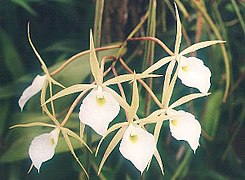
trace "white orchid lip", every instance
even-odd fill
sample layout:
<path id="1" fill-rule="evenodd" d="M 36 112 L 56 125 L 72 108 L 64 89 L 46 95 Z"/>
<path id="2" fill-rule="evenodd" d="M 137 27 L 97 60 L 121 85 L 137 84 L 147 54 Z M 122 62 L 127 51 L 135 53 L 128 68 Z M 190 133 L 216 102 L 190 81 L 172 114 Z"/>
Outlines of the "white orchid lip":
<path id="1" fill-rule="evenodd" d="M 143 172 L 147 166 L 147 165 L 151 159 L 156 149 L 156 144 L 154 136 L 139 126 L 131 124 L 130 124 L 128 128 L 126 130 L 123 136 L 122 140 L 120 144 L 119 150 L 124 157 L 132 162 L 137 169 L 143 173 Z"/>
<path id="2" fill-rule="evenodd" d="M 23 92 L 18 102 L 19 105 L 21 109 L 21 111 L 23 110 L 24 106 L 29 99 L 36 94 L 41 90 L 46 79 L 46 75 L 40 76 L 41 75 L 37 75 L 34 79 L 31 85 L 26 88 Z"/>
<path id="3" fill-rule="evenodd" d="M 91 127 L 94 131 L 100 135 L 102 135 L 106 132 L 110 122 L 117 116 L 120 110 L 120 108 L 119 104 L 109 92 L 103 91 L 104 90 L 99 88 L 98 90 L 92 90 L 84 99 L 80 107 L 79 118 L 83 123 Z"/>
<path id="4" fill-rule="evenodd" d="M 211 73 L 209 69 L 209 68 L 204 65 L 203 61 L 195 57 L 189 57 L 187 58 L 183 56 L 181 56 L 180 63 L 180 70 L 179 68 L 178 76 L 181 80 L 183 84 L 189 87 L 193 87 L 198 89 L 199 91 L 203 93 L 207 93 L 209 89 L 211 84 L 210 81 Z"/>
<path id="5" fill-rule="evenodd" d="M 174 138 L 178 140 L 183 140 L 187 141 L 193 150 L 195 152 L 199 145 L 199 140 L 201 132 L 201 127 L 199 122 L 195 119 L 194 115 L 191 114 L 187 112 L 181 110 L 179 111 L 171 112 L 171 116 L 172 114 L 174 118 L 169 120 L 170 128 L 171 133 Z"/>
<path id="6" fill-rule="evenodd" d="M 55 129 L 49 133 L 45 133 L 35 137 L 32 141 L 30 146 L 29 149 L 29 154 L 30 158 L 32 161 L 33 164 L 37 169 L 39 173 L 40 169 L 40 168 L 43 162 L 50 160 L 54 155 L 55 153 L 55 149 L 57 145 L 58 141 L 58 138 L 60 130 L 56 128 L 57 129 Z"/>

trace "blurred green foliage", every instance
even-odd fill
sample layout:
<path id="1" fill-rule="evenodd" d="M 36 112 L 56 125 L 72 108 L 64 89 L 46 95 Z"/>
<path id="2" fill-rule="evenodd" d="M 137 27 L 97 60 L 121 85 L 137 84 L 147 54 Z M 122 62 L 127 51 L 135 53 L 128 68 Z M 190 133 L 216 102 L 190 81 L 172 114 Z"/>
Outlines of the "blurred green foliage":
<path id="1" fill-rule="evenodd" d="M 48 118 L 41 114 L 38 95 L 30 100 L 21 114 L 17 102 L 22 92 L 36 75 L 41 73 L 40 65 L 28 43 L 27 36 L 27 22 L 30 21 L 32 39 L 37 49 L 47 64 L 51 69 L 57 66 L 76 53 L 88 49 L 89 45 L 89 30 L 95 26 L 101 31 L 101 37 L 96 37 L 97 44 L 105 45 L 117 42 L 123 42 L 140 21 L 153 1 L 137 0 L 133 1 L 125 0 L 120 1 L 106 0 L 102 10 L 103 15 L 101 29 L 99 25 L 101 21 L 98 17 L 94 23 L 95 15 L 95 1 L 87 0 L 0 0 L 0 97 L 0 179 L 83 179 L 84 175 L 70 154 L 67 147 L 62 147 L 65 143 L 59 143 L 58 152 L 52 160 L 45 163 L 39 175 L 34 169 L 29 175 L 27 172 L 31 162 L 28 157 L 28 149 L 31 139 L 37 135 L 46 132 L 47 128 L 24 128 L 8 130 L 11 125 L 35 121 L 49 122 Z M 103 168 L 101 176 L 97 176 L 98 165 L 101 160 L 90 155 L 86 154 L 78 143 L 74 141 L 74 146 L 81 160 L 90 170 L 91 179 L 214 179 L 245 179 L 245 128 L 244 123 L 245 115 L 245 45 L 245 31 L 244 26 L 245 4 L 244 0 L 228 0 L 196 1 L 181 0 L 177 1 L 183 26 L 183 33 L 182 48 L 199 41 L 218 39 L 216 29 L 223 40 L 227 41 L 225 45 L 225 52 L 229 57 L 231 82 L 227 102 L 222 102 L 227 77 L 224 60 L 224 53 L 219 46 L 210 47 L 198 52 L 197 56 L 201 58 L 212 71 L 212 78 L 211 95 L 203 100 L 198 100 L 185 106 L 185 108 L 196 113 L 196 117 L 202 124 L 202 137 L 197 152 L 193 155 L 186 142 L 178 142 L 170 136 L 168 127 L 165 122 L 161 132 L 158 148 L 164 163 L 166 175 L 162 176 L 155 159 L 147 172 L 141 176 L 131 163 L 121 157 L 116 147 Z M 175 25 L 173 2 L 169 0 L 156 0 L 156 10 L 151 12 L 149 21 L 137 32 L 136 36 L 155 36 L 160 39 L 172 49 L 174 45 Z M 143 65 L 148 65 L 166 55 L 157 45 L 153 45 L 140 42 L 129 42 L 124 57 L 131 68 L 140 71 Z M 66 86 L 84 81 L 89 82 L 89 73 L 88 56 L 83 56 L 56 78 Z M 76 111 L 67 125 L 78 133 L 79 121 Z M 70 97 L 56 102 L 61 110 L 68 108 L 74 97 Z M 142 90 L 141 95 L 141 107 L 138 113 L 144 115 L 145 96 Z M 162 78 L 152 83 L 153 90 L 156 94 L 160 93 L 158 85 Z M 98 137 L 93 134 L 91 143 L 93 151 L 97 146 Z M 183 88 L 174 90 L 178 93 L 174 98 L 188 92 Z M 102 154 L 111 138 L 107 138 L 98 157 Z M 102 53 L 116 54 L 116 50 Z M 208 17 L 214 22 L 214 26 L 209 22 Z M 151 102 L 151 109 L 157 108 Z M 124 119 L 125 117 L 121 115 L 117 119 Z M 200 7 L 204 8 L 206 14 L 202 11 Z"/>

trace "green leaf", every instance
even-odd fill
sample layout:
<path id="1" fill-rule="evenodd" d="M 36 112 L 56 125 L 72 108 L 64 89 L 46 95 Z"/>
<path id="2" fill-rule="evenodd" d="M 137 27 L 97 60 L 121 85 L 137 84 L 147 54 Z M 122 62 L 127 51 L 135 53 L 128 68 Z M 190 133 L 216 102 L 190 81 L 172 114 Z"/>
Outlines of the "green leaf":
<path id="1" fill-rule="evenodd" d="M 94 26 L 94 35 L 95 33 L 94 37 L 95 47 L 100 47 L 101 41 L 101 34 L 102 20 L 104 8 L 104 0 L 98 0 L 100 1 L 96 1 L 95 13 Z"/>
<path id="2" fill-rule="evenodd" d="M 11 0 L 12 2 L 21 7 L 27 11 L 34 16 L 38 15 L 37 14 L 31 7 L 28 3 L 28 1 L 26 0 Z"/>
<path id="3" fill-rule="evenodd" d="M 11 105 L 10 101 L 1 101 L 0 106 L 0 112 L 1 116 L 0 125 L 0 136 L 2 136 L 5 129 L 6 124 L 8 120 L 8 114 L 11 107 Z"/>
<path id="4" fill-rule="evenodd" d="M 33 138 L 38 135 L 43 134 L 44 132 L 42 128 L 38 127 L 39 128 L 33 128 L 31 131 L 29 128 L 29 132 L 27 129 L 15 129 L 10 131 L 9 136 L 15 136 L 19 133 L 19 137 L 14 139 L 9 137 L 10 138 L 8 138 L 4 140 L 8 143 L 7 146 L 7 150 L 1 155 L 0 162 L 4 162 L 7 163 L 16 161 L 21 160 L 28 157 L 28 149 Z M 21 132 L 19 131 L 22 130 Z"/>
<path id="5" fill-rule="evenodd" d="M 7 69 L 10 73 L 14 80 L 15 79 L 16 79 L 23 75 L 25 72 L 25 70 L 23 64 L 22 64 L 20 56 L 16 49 L 17 49 L 12 42 L 10 38 L 7 33 L 6 33 L 0 27 L 0 32 L 1 36 L 0 37 L 0 41 L 3 53 L 3 60 L 5 65 Z"/>
<path id="6" fill-rule="evenodd" d="M 9 136 L 14 136 L 15 138 L 14 139 L 9 137 L 5 140 L 8 142 L 7 150 L 1 155 L 0 160 L 1 163 L 8 163 L 18 161 L 29 157 L 28 153 L 28 149 L 33 138 L 44 133 L 49 133 L 52 129 L 53 128 L 48 128 L 44 130 L 43 127 L 35 127 L 31 128 L 24 128 L 14 129 L 10 131 Z M 55 151 L 55 154 L 60 153 L 68 152 L 70 151 L 67 147 L 66 143 L 63 137 L 61 136 L 60 135 L 58 142 L 58 144 Z M 71 141 L 74 149 L 82 148 L 85 146 L 81 145 L 81 142 L 76 139 L 72 138 Z M 95 142 L 99 139 L 94 139 Z M 19 135 L 18 136 L 18 137 L 15 136 Z M 11 141 L 9 140 L 12 139 Z"/>
<path id="7" fill-rule="evenodd" d="M 171 180 L 179 179 L 183 179 L 185 175 L 184 172 L 185 174 L 185 168 L 189 167 L 190 162 L 192 157 L 191 154 L 192 156 L 192 151 L 189 149 L 188 149 L 185 154 L 183 159 L 179 165 L 177 169 L 176 168 L 174 174 L 171 178 Z"/>
<path id="8" fill-rule="evenodd" d="M 149 37 L 155 37 L 156 31 L 156 9 L 157 5 L 156 0 L 150 0 L 149 5 L 148 12 L 149 14 L 147 24 L 147 29 L 146 36 Z M 151 41 L 146 41 L 145 44 L 145 51 L 144 56 L 143 69 L 144 69 L 148 66 L 152 65 L 154 60 L 155 44 L 155 42 Z"/>
<path id="9" fill-rule="evenodd" d="M 242 28 L 244 36 L 245 34 L 245 25 L 244 20 L 242 14 L 239 9 L 239 7 L 236 2 L 235 0 L 231 0 L 233 6 L 238 18 Z"/>
<path id="10" fill-rule="evenodd" d="M 208 99 L 204 116 L 202 123 L 202 128 L 207 132 L 209 136 L 214 137 L 215 137 L 216 132 L 218 127 L 219 119 L 221 111 L 222 99 L 223 94 L 221 90 L 218 90 L 210 95 Z"/>

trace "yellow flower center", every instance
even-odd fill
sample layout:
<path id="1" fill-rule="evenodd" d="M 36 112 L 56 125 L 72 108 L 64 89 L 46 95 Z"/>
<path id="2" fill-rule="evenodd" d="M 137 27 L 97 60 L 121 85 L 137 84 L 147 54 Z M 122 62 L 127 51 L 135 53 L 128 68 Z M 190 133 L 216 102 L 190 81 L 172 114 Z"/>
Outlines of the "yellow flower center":
<path id="1" fill-rule="evenodd" d="M 181 67 L 183 71 L 187 72 L 188 71 L 188 67 L 187 66 L 183 66 Z"/>
<path id="2" fill-rule="evenodd" d="M 96 97 L 96 102 L 98 105 L 99 106 L 103 106 L 106 102 L 106 100 L 104 96 L 100 97 Z"/>
<path id="3" fill-rule="evenodd" d="M 138 135 L 136 134 L 130 134 L 129 139 L 132 143 L 136 143 L 138 139 Z"/>
<path id="4" fill-rule="evenodd" d="M 55 143 L 55 142 L 53 138 L 51 138 L 50 141 L 51 145 L 54 145 Z"/>
<path id="5" fill-rule="evenodd" d="M 177 120 L 171 120 L 171 124 L 174 126 L 177 126 L 178 124 Z"/>

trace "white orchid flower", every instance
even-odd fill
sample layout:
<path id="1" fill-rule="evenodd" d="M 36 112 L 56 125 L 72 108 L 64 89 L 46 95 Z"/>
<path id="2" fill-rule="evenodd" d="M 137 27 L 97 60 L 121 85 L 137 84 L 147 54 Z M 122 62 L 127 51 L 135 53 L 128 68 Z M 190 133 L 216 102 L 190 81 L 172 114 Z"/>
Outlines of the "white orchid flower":
<path id="1" fill-rule="evenodd" d="M 195 152 L 199 145 L 199 140 L 201 132 L 201 128 L 200 124 L 195 118 L 195 116 L 190 113 L 181 110 L 179 111 L 174 111 L 174 113 L 172 114 L 174 118 L 169 120 L 170 128 L 171 133 L 174 138 L 178 140 L 183 140 L 187 141 L 195 153 Z"/>
<path id="2" fill-rule="evenodd" d="M 40 169 L 40 168 L 43 162 L 50 160 L 54 155 L 56 146 L 58 141 L 58 138 L 60 130 L 56 128 L 57 129 L 55 129 L 49 133 L 45 133 L 36 137 L 33 139 L 29 148 L 29 154 L 30 158 L 32 161 L 33 164 L 37 169 L 39 173 Z"/>
<path id="3" fill-rule="evenodd" d="M 181 80 L 183 84 L 189 87 L 193 87 L 198 89 L 199 91 L 203 93 L 207 93 L 210 87 L 210 81 L 211 73 L 209 69 L 209 68 L 204 65 L 203 61 L 195 57 L 189 57 L 187 58 L 183 56 L 181 56 L 180 63 L 180 69 L 178 73 L 178 76 Z"/>
<path id="4" fill-rule="evenodd" d="M 139 126 L 134 125 L 130 124 L 128 128 L 126 130 L 121 141 L 119 149 L 122 155 L 127 159 L 131 161 L 138 170 L 139 170 L 142 174 L 152 157 L 156 149 L 156 144 L 154 136 Z"/>
<path id="5" fill-rule="evenodd" d="M 24 90 L 18 102 L 18 103 L 20 107 L 22 112 L 24 106 L 29 99 L 36 94 L 41 90 L 46 79 L 46 75 L 40 76 L 41 75 L 37 75 L 34 79 L 31 85 Z"/>
<path id="6" fill-rule="evenodd" d="M 100 87 L 97 89 L 92 90 L 84 99 L 80 107 L 79 118 L 81 122 L 91 127 L 94 131 L 100 135 L 102 135 L 106 132 L 110 122 L 117 116 L 120 110 L 120 108 L 119 104 L 110 93 L 105 91 Z"/>

